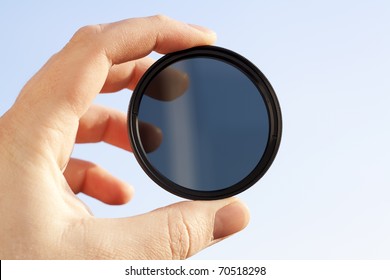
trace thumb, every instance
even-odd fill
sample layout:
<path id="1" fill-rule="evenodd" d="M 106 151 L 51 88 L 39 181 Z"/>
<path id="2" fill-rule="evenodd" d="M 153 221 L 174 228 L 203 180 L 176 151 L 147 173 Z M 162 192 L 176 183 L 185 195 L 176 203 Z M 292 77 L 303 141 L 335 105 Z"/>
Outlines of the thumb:
<path id="1" fill-rule="evenodd" d="M 87 237 L 92 247 L 99 246 L 94 248 L 89 248 L 88 252 L 100 253 L 96 256 L 86 256 L 90 258 L 131 259 L 185 259 L 205 248 L 245 228 L 249 220 L 249 212 L 246 206 L 236 198 L 230 198 L 225 200 L 209 201 L 189 201 L 177 203 L 139 216 L 121 219 L 96 219 L 90 234 L 96 238 L 91 239 Z"/>

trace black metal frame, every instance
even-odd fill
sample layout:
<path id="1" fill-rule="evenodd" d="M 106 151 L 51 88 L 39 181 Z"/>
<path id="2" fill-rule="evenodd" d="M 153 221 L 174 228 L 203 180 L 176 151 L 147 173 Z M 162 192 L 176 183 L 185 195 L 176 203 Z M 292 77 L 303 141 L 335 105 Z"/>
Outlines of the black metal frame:
<path id="1" fill-rule="evenodd" d="M 242 56 L 232 51 L 220 47 L 212 46 L 201 46 L 165 55 L 150 67 L 143 76 L 137 85 L 133 93 L 128 110 L 128 123 L 130 139 L 135 157 L 143 169 L 153 181 L 166 190 L 174 194 L 184 198 L 198 200 L 209 200 L 226 198 L 237 194 L 247 189 L 257 182 L 266 172 L 271 165 L 278 151 L 281 139 L 282 131 L 282 119 L 280 106 L 275 93 L 270 83 L 260 70 L 248 60 Z M 267 146 L 263 155 L 259 162 L 253 171 L 239 182 L 233 185 L 217 191 L 203 191 L 193 190 L 177 184 L 164 176 L 150 164 L 141 143 L 138 127 L 138 113 L 141 100 L 145 90 L 153 78 L 161 71 L 177 61 L 196 57 L 202 57 L 211 58 L 223 61 L 234 66 L 246 75 L 255 84 L 264 100 L 268 112 L 269 122 L 269 133 Z"/>

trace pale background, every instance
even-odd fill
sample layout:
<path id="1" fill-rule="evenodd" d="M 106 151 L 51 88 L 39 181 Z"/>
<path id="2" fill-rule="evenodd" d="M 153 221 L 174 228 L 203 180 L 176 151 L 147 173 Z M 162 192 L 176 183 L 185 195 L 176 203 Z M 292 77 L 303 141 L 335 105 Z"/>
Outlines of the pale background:
<path id="1" fill-rule="evenodd" d="M 194 259 L 390 259 L 390 128 L 390 1 L 200 1 L 18 1 L 0 0 L 1 45 L 1 76 L 0 115 L 12 105 L 23 84 L 38 70 L 51 55 L 59 50 L 79 27 L 88 24 L 109 22 L 131 17 L 138 17 L 162 13 L 182 21 L 208 26 L 218 33 L 217 45 L 231 49 L 245 56 L 258 66 L 271 81 L 280 100 L 284 121 L 284 132 L 280 151 L 272 167 L 262 180 L 239 197 L 251 208 L 251 223 L 244 231 L 198 254 Z M 159 188 L 142 172 L 133 155 L 104 144 L 76 146 L 74 156 L 94 161 L 136 187 L 136 195 L 131 203 L 118 207 L 109 206 L 80 195 L 98 217 L 119 217 L 135 215 L 181 200 Z M 96 102 L 126 111 L 130 95 L 129 90 L 117 94 L 97 97 Z"/>

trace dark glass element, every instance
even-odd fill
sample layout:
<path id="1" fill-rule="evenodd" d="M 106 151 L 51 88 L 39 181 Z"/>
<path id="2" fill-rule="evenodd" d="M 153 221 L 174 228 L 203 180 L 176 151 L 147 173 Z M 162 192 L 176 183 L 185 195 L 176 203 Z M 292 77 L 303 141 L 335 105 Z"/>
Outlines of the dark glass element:
<path id="1" fill-rule="evenodd" d="M 129 109 L 129 119 L 130 137 L 135 155 L 143 168 L 153 180 L 169 191 L 183 197 L 195 199 L 213 199 L 227 197 L 245 190 L 262 177 L 273 161 L 279 146 L 281 135 L 281 113 L 276 97 L 270 84 L 258 69 L 244 58 L 233 52 L 220 48 L 207 46 L 195 48 L 165 56 L 149 69 L 135 90 Z"/>

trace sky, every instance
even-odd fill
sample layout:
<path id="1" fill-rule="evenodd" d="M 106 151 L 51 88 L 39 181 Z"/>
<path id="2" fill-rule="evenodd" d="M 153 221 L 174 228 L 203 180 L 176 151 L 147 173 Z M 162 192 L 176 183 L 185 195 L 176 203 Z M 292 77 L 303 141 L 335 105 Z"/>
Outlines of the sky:
<path id="1" fill-rule="evenodd" d="M 256 184 L 238 197 L 247 204 L 251 212 L 251 221 L 246 229 L 228 239 L 197 254 L 194 259 L 390 259 L 390 254 L 390 109 L 390 1 L 367 1 L 177 1 L 16 1 L 2 0 L 0 4 L 0 20 L 2 38 L 0 48 L 2 54 L 0 75 L 2 92 L 0 96 L 0 116 L 12 105 L 20 90 L 28 80 L 51 56 L 62 48 L 78 28 L 88 24 L 112 22 L 127 18 L 163 14 L 182 21 L 206 26 L 217 32 L 218 40 L 215 44 L 238 52 L 253 62 L 269 79 L 279 99 L 283 116 L 283 137 L 278 155 L 266 175 Z M 135 199 L 123 206 L 109 206 L 83 195 L 79 195 L 97 217 L 125 217 L 147 212 L 159 207 L 183 200 L 159 188 L 141 169 L 133 155 L 102 143 L 90 145 L 77 145 L 72 156 L 96 162 L 136 188 Z M 97 96 L 95 102 L 126 112 L 131 94 L 128 90 L 117 94 Z M 155 59 L 160 55 L 152 54 Z"/>

